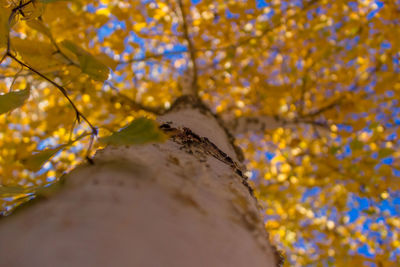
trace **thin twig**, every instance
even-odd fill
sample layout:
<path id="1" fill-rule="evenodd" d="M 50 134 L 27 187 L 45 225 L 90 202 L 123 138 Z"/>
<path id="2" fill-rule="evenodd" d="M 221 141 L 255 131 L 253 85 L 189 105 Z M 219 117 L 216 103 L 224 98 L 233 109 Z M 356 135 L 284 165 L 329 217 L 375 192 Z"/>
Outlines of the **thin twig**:
<path id="1" fill-rule="evenodd" d="M 90 122 L 77 108 L 73 102 L 68 95 L 65 88 L 60 85 L 41 73 L 30 66 L 21 61 L 15 56 L 8 52 L 7 55 L 22 66 L 28 69 L 32 72 L 36 74 L 50 83 L 54 86 L 64 95 L 75 111 L 78 122 L 80 122 L 80 118 L 81 118 L 88 124 L 92 131 L 94 135 L 97 135 L 97 130 Z"/>
<path id="2" fill-rule="evenodd" d="M 114 90 L 115 93 L 116 91 L 117 96 L 122 98 L 127 101 L 132 108 L 136 110 L 141 110 L 157 115 L 162 115 L 164 114 L 166 110 L 164 108 L 158 107 L 151 107 L 145 106 L 142 104 L 132 99 L 128 96 L 122 93 L 109 81 L 105 81 L 106 86 L 107 85 Z"/>
<path id="3" fill-rule="evenodd" d="M 93 161 L 89 158 L 90 150 L 91 150 L 94 138 L 98 134 L 97 130 L 90 122 L 78 109 L 74 103 L 68 95 L 65 88 L 49 78 L 45 75 L 17 58 L 17 55 L 12 55 L 11 50 L 10 33 L 11 23 L 15 16 L 16 12 L 20 12 L 22 16 L 25 16 L 23 12 L 22 13 L 22 8 L 30 4 L 30 3 L 34 4 L 34 0 L 31 0 L 23 4 L 21 0 L 18 6 L 14 7 L 8 19 L 8 28 L 9 28 L 7 36 L 7 48 L 6 52 L 1 59 L 0 62 L 1 64 L 5 58 L 9 57 L 19 64 L 21 66 L 21 70 L 15 75 L 10 89 L 12 89 L 12 86 L 17 78 L 19 73 L 23 70 L 24 67 L 28 69 L 31 72 L 39 76 L 57 88 L 64 96 L 72 106 L 76 114 L 76 119 L 79 124 L 81 118 L 88 124 L 92 132 L 90 141 L 87 153 L 87 160 L 92 163 Z M 51 35 L 50 36 L 51 41 L 56 48 L 56 53 L 60 53 L 71 65 L 77 66 L 78 65 L 74 62 L 63 53 L 58 46 Z M 73 128 L 75 124 L 74 121 Z M 72 127 L 71 134 L 73 130 Z"/>
<path id="4" fill-rule="evenodd" d="M 301 93 L 299 107 L 299 115 L 302 116 L 304 111 L 305 99 L 305 94 L 306 94 L 308 78 L 307 77 L 309 72 L 315 64 L 315 59 L 311 65 L 312 66 L 307 67 L 302 78 Z M 307 52 L 307 53 L 304 58 L 306 60 L 307 60 L 311 53 L 311 49 L 310 48 Z"/>
<path id="5" fill-rule="evenodd" d="M 90 158 L 90 152 L 92 148 L 94 140 L 94 135 L 91 135 L 90 138 L 89 144 L 87 149 L 86 156 L 87 161 L 92 165 L 94 164 L 94 162 L 92 158 Z"/>
<path id="6" fill-rule="evenodd" d="M 302 116 L 301 116 L 302 118 L 315 117 L 323 113 L 324 112 L 329 110 L 337 106 L 342 102 L 344 98 L 343 97 L 339 97 L 339 98 L 333 101 L 325 106 L 322 107 L 315 111 L 309 113 Z"/>
<path id="7" fill-rule="evenodd" d="M 5 53 L 0 60 L 0 64 L 2 64 L 3 60 L 7 57 L 7 53 Z"/>
<path id="8" fill-rule="evenodd" d="M 22 65 L 20 69 L 17 73 L 16 73 L 14 77 L 10 86 L 10 87 L 9 91 L 11 92 L 14 85 L 16 81 L 19 76 L 19 74 L 23 69 Z"/>
<path id="9" fill-rule="evenodd" d="M 168 52 L 157 54 L 153 54 L 139 58 L 135 58 L 125 61 L 120 61 L 119 64 L 129 64 L 134 62 L 138 62 L 147 61 L 152 59 L 161 58 L 165 56 L 172 55 L 176 55 L 186 53 L 188 53 L 188 51 L 166 51 Z"/>

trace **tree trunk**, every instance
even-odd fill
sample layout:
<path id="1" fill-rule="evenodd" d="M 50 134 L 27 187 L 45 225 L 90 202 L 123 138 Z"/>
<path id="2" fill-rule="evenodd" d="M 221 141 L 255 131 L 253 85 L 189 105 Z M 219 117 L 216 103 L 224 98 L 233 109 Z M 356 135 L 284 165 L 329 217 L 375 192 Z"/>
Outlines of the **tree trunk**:
<path id="1" fill-rule="evenodd" d="M 247 183 L 233 147 L 226 133 L 209 111 L 200 107 L 176 106 L 174 110 L 158 119 L 165 131 L 170 132 L 172 137 L 165 143 L 120 147 L 109 147 L 96 153 L 93 165 L 83 165 L 68 174 L 62 189 L 55 195 L 40 201 L 0 221 L 0 266 L 59 266 L 133 266 L 148 267 L 169 266 L 173 267 L 188 266 L 253 266 L 272 267 L 278 264 L 274 250 L 269 243 L 267 234 L 255 200 Z"/>

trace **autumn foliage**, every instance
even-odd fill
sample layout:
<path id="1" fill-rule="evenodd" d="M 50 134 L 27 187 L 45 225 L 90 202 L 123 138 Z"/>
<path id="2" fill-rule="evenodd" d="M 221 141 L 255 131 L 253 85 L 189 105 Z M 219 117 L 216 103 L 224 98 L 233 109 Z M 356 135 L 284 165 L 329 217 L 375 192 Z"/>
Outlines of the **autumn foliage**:
<path id="1" fill-rule="evenodd" d="M 396 266 L 400 260 L 400 169 L 399 165 L 400 103 L 400 52 L 399 2 L 394 0 L 383 1 L 363 0 L 354 1 L 300 0 L 284 1 L 168 0 L 164 1 L 142 0 L 80 0 L 63 1 L 51 0 L 0 0 L 0 183 L 1 209 L 4 215 L 10 213 L 13 207 L 32 198 L 38 189 L 53 182 L 104 145 L 98 138 L 105 140 L 138 117 L 154 118 L 168 108 L 189 87 L 224 120 L 230 122 L 244 118 L 270 118 L 275 125 L 235 133 L 237 143 L 244 151 L 248 172 L 265 213 L 266 227 L 274 243 L 286 253 L 286 266 Z M 183 81 L 189 76 L 189 85 Z"/>

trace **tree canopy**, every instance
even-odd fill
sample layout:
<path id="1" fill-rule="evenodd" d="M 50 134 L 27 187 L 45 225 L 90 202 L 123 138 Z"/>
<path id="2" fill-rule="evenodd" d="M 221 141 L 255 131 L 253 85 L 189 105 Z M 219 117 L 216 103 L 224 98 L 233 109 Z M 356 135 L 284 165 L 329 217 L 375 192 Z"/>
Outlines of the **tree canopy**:
<path id="1" fill-rule="evenodd" d="M 119 130 L 139 117 L 154 118 L 168 109 L 176 98 L 186 93 L 187 87 L 227 123 L 244 153 L 249 175 L 265 213 L 266 227 L 272 239 L 286 255 L 286 266 L 349 266 L 354 263 L 363 266 L 393 266 L 400 261 L 400 167 L 399 163 L 400 105 L 400 26 L 400 2 L 395 0 L 329 1 L 325 0 L 259 1 L 231 0 L 100 0 L 0 0 L 0 183 L 0 203 L 3 215 L 10 213 L 14 207 L 32 198 L 37 189 L 52 183 L 107 143 L 114 141 L 127 133 Z M 137 128 L 154 131 L 154 139 L 163 139 L 151 123 L 142 120 L 127 130 L 135 132 Z"/>

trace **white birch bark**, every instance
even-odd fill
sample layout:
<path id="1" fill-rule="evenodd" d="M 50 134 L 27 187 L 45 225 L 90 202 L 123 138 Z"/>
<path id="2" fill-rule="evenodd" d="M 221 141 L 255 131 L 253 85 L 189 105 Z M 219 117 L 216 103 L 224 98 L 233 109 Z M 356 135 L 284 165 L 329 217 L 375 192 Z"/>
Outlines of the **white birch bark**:
<path id="1" fill-rule="evenodd" d="M 28 266 L 32 267 L 111 266 L 166 267 L 201 266 L 229 266 L 276 267 L 277 262 L 256 203 L 234 166 L 221 158 L 221 153 L 205 143 L 187 141 L 177 138 L 163 143 L 124 147 L 109 147 L 96 153 L 93 165 L 83 165 L 68 174 L 62 190 L 49 198 L 38 202 L 0 221 L 0 266 L 9 267 Z M 225 133 L 212 116 L 203 114 L 197 109 L 186 108 L 160 117 L 159 122 L 172 122 L 171 127 L 186 127 L 199 136 L 208 138 L 221 151 L 225 152 L 235 163 L 237 159 Z"/>

